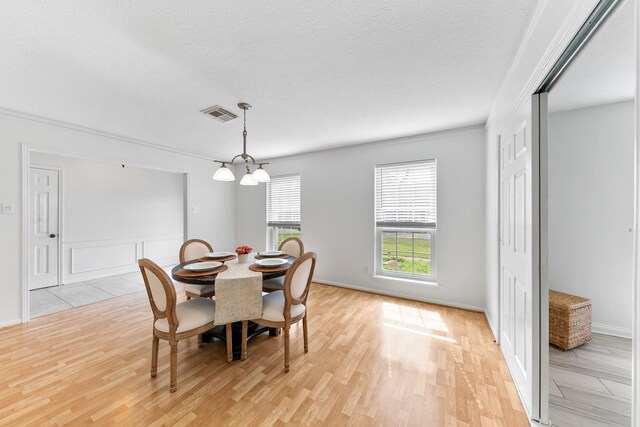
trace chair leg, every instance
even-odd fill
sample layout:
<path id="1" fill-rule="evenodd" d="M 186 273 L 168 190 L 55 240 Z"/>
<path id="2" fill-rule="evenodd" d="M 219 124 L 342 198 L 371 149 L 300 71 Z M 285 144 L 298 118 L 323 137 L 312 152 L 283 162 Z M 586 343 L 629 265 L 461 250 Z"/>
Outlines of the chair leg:
<path id="1" fill-rule="evenodd" d="M 156 377 L 157 373 L 158 353 L 159 343 L 159 339 L 158 337 L 154 335 L 153 337 L 152 346 L 151 367 L 151 371 L 150 373 L 151 377 Z"/>
<path id="2" fill-rule="evenodd" d="M 203 345 L 203 338 L 202 334 L 198 334 L 197 337 L 198 348 L 201 348 Z"/>
<path id="3" fill-rule="evenodd" d="M 242 360 L 246 360 L 247 356 L 247 343 L 248 325 L 248 321 L 246 321 L 248 320 L 242 321 L 242 333 L 241 354 L 241 358 Z"/>
<path id="4" fill-rule="evenodd" d="M 175 392 L 177 389 L 177 342 L 175 342 L 170 344 L 170 392 Z"/>
<path id="5" fill-rule="evenodd" d="M 304 352 L 307 353 L 308 353 L 308 333 L 307 316 L 305 312 L 305 315 L 303 319 L 303 327 L 304 347 Z"/>
<path id="6" fill-rule="evenodd" d="M 284 346 L 285 360 L 284 365 L 285 363 L 285 370 L 284 368 L 285 373 L 289 373 L 289 327 L 285 327 L 284 330 Z"/>
<path id="7" fill-rule="evenodd" d="M 228 363 L 232 362 L 233 358 L 232 351 L 232 327 L 231 323 L 227 323 L 229 324 L 226 324 L 226 339 L 227 357 L 227 361 Z"/>

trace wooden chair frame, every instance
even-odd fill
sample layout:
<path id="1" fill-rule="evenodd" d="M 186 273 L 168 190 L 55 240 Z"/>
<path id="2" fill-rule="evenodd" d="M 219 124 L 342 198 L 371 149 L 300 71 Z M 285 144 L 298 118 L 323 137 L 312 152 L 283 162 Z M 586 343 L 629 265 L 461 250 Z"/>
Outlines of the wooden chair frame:
<path id="1" fill-rule="evenodd" d="M 284 354 L 285 352 L 284 369 L 285 373 L 289 372 L 289 340 L 290 342 L 289 332 L 291 324 L 303 321 L 304 353 L 308 353 L 308 331 L 307 318 L 308 308 L 306 305 L 307 299 L 315 268 L 317 256 L 315 252 L 308 252 L 298 258 L 287 271 L 284 283 L 284 295 L 285 301 L 283 313 L 284 318 L 284 322 L 276 322 L 263 319 L 256 319 L 251 321 L 272 328 L 282 328 L 284 331 Z M 311 258 L 312 263 L 305 288 L 300 298 L 294 298 L 291 294 L 291 283 L 296 271 L 303 263 Z M 291 305 L 304 304 L 306 309 L 303 314 L 291 318 Z M 242 341 L 242 355 L 246 357 L 246 340 Z M 247 322 L 243 321 L 243 333 L 246 326 Z"/>
<path id="2" fill-rule="evenodd" d="M 181 264 L 189 261 L 185 259 L 185 255 L 186 249 L 190 244 L 195 243 L 200 243 L 205 245 L 209 250 L 209 252 L 213 252 L 213 248 L 207 241 L 200 239 L 191 239 L 184 242 L 181 247 L 179 253 L 179 259 Z M 196 294 L 185 290 L 185 294 L 188 300 L 195 298 L 210 298 L 215 295 L 215 291 L 212 291 L 201 294 Z"/>
<path id="3" fill-rule="evenodd" d="M 198 347 L 202 347 L 202 333 L 216 326 L 213 321 L 192 330 L 176 333 L 179 323 L 176 312 L 177 299 L 173 283 L 165 271 L 155 263 L 148 259 L 140 259 L 138 262 L 144 281 L 154 318 L 151 365 L 151 369 L 150 373 L 151 377 L 156 377 L 158 356 L 159 339 L 163 339 L 168 341 L 170 346 L 170 391 L 175 392 L 177 388 L 177 345 L 180 340 L 194 336 L 198 337 Z M 166 297 L 166 305 L 165 310 L 160 310 L 153 296 L 146 270 L 151 271 L 160 281 L 163 287 Z M 229 323 L 226 327 L 227 361 L 229 362 L 232 348 L 231 335 L 231 326 Z M 156 320 L 167 318 L 169 332 L 158 331 L 155 327 Z"/>

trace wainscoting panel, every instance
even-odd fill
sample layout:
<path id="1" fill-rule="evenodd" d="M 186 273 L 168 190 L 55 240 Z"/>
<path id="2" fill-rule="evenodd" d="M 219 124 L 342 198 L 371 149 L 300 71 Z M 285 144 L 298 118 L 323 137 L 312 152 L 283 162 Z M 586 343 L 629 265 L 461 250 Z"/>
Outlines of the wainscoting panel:
<path id="1" fill-rule="evenodd" d="M 179 248 L 183 241 L 182 237 L 174 236 L 90 241 L 63 242 L 62 247 L 63 267 L 62 282 L 66 284 L 138 271 L 137 259 L 146 257 L 163 266 L 178 263 Z"/>
<path id="2" fill-rule="evenodd" d="M 178 238 L 172 238 L 152 240 L 143 241 L 142 246 L 142 256 L 150 259 L 157 263 L 157 262 L 175 258 L 177 258 L 180 248 L 184 240 L 180 237 Z"/>
<path id="3" fill-rule="evenodd" d="M 125 266 L 136 262 L 137 246 L 136 242 L 121 244 L 104 244 L 99 246 L 75 247 L 70 247 L 71 261 L 71 274 L 85 273 L 87 272 Z"/>

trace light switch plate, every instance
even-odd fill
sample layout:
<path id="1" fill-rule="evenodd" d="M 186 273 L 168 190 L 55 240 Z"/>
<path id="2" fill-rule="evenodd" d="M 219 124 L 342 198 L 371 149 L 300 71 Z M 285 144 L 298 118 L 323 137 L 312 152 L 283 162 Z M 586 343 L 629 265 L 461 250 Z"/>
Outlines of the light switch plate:
<path id="1" fill-rule="evenodd" d="M 13 204 L 6 203 L 2 203 L 2 206 L 1 213 L 7 215 L 12 215 L 14 212 L 14 208 Z"/>

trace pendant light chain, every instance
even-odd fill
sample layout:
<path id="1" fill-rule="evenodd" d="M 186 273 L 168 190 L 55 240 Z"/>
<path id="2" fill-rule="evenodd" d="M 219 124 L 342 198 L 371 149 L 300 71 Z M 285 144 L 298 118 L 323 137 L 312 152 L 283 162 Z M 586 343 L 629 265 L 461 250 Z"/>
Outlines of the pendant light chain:
<path id="1" fill-rule="evenodd" d="M 246 163 L 247 158 L 246 153 L 246 142 L 247 138 L 246 123 L 246 113 L 247 109 L 245 107 L 243 110 L 243 157 Z M 248 164 L 247 167 L 248 169 Z"/>

